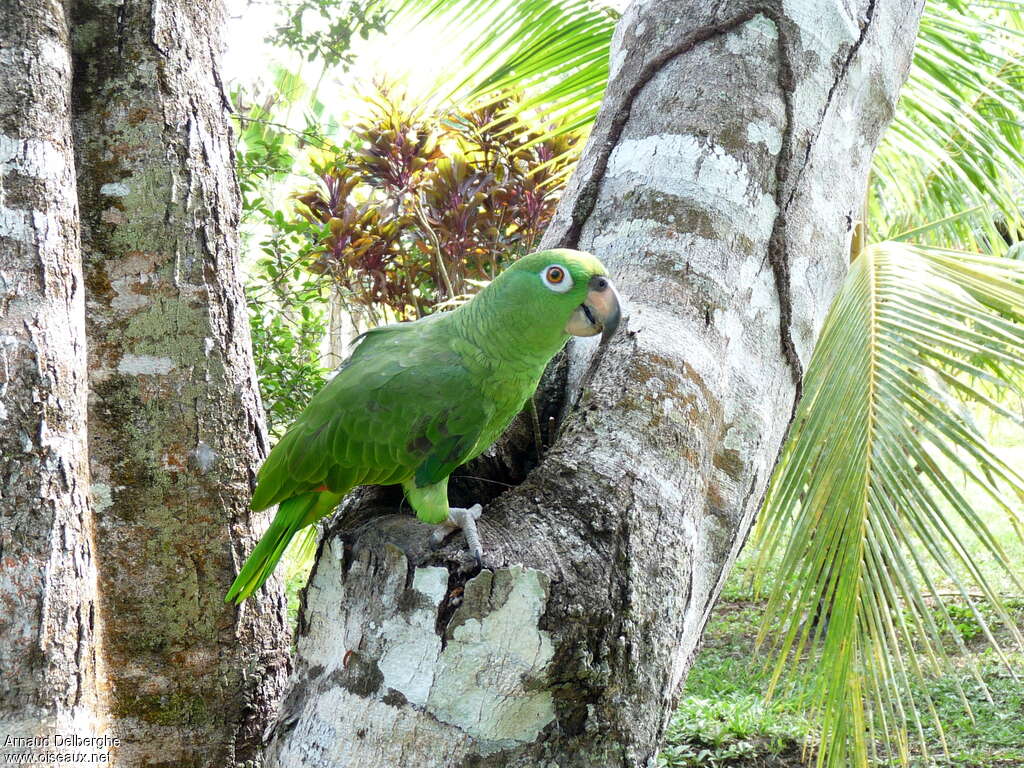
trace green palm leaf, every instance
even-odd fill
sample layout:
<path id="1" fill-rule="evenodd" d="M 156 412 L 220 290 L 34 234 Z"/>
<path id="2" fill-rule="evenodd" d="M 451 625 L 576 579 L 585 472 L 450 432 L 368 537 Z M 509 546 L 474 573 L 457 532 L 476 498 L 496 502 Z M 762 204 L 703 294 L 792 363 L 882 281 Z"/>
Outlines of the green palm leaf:
<path id="1" fill-rule="evenodd" d="M 541 142 L 560 132 L 590 127 L 597 113 L 608 77 L 610 44 L 617 14 L 586 0 L 406 0 L 398 6 L 397 17 L 441 19 L 453 38 L 475 39 L 475 43 L 464 52 L 459 73 L 437 87 L 443 96 L 469 102 L 506 97 L 509 91 L 524 92 L 528 95 L 521 100 L 521 109 L 540 109 L 551 123 L 551 134 L 536 139 Z"/>
<path id="2" fill-rule="evenodd" d="M 869 219 L 883 239 L 905 239 L 908 230 L 917 230 L 922 221 L 936 222 L 927 234 L 916 233 L 921 241 L 944 246 L 954 246 L 1003 255 L 1007 241 L 1024 236 L 1024 124 L 1024 34 L 1024 18 L 1020 4 L 961 4 L 928 2 L 923 14 L 912 66 L 893 121 L 874 157 Z"/>
<path id="3" fill-rule="evenodd" d="M 781 554 L 778 579 L 769 598 L 768 614 L 787 628 L 778 640 L 774 685 L 794 656 L 813 658 L 815 709 L 822 721 L 820 766 L 865 765 L 875 740 L 890 742 L 905 759 L 912 732 L 923 746 L 923 722 L 929 718 L 942 733 L 926 691 L 925 677 L 946 665 L 949 646 L 963 641 L 952 627 L 935 574 L 952 585 L 998 652 L 1003 653 L 974 595 L 979 595 L 1020 644 L 1021 639 L 987 573 L 972 554 L 979 548 L 1020 587 L 1000 540 L 976 512 L 957 478 L 963 478 L 995 508 L 1019 525 L 1015 511 L 1005 500 L 1007 490 L 1024 497 L 1024 476 L 991 447 L 963 409 L 949 406 L 952 398 L 1009 416 L 992 395 L 1009 389 L 1022 393 L 1016 379 L 994 378 L 985 369 L 993 362 L 1019 375 L 1024 367 L 1024 327 L 1007 320 L 1007 315 L 1024 316 L 1024 265 L 1012 261 L 894 243 L 870 245 L 856 261 L 827 319 L 805 379 L 805 392 L 758 524 L 757 539 L 764 562 Z"/>

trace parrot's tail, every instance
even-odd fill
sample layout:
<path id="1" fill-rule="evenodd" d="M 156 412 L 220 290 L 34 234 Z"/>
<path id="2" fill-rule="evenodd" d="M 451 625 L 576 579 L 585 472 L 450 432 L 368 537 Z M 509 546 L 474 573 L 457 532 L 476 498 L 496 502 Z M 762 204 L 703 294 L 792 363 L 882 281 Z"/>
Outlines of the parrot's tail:
<path id="1" fill-rule="evenodd" d="M 273 572 L 291 540 L 299 530 L 317 521 L 324 513 L 318 513 L 323 505 L 319 503 L 323 494 L 315 491 L 288 499 L 281 503 L 273 521 L 243 565 L 240 572 L 227 593 L 224 601 L 240 603 L 261 587 Z"/>

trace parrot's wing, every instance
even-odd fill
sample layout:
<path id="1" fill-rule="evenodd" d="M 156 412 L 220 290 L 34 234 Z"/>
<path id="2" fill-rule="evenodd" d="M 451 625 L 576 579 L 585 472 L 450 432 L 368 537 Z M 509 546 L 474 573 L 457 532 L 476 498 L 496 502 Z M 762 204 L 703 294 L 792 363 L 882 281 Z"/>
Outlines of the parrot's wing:
<path id="1" fill-rule="evenodd" d="M 483 399 L 470 373 L 446 341 L 442 325 L 432 319 L 384 327 L 364 334 L 357 348 L 338 374 L 316 395 L 292 427 L 271 452 L 261 468 L 251 507 L 259 510 L 323 485 L 338 493 L 363 483 L 396 483 L 414 476 L 418 486 L 438 482 L 472 454 L 494 407 Z"/>
<path id="2" fill-rule="evenodd" d="M 424 435 L 431 445 L 421 454 L 422 462 L 416 467 L 414 478 L 417 488 L 435 484 L 449 476 L 453 470 L 474 455 L 474 450 L 481 436 L 486 417 L 481 418 L 471 409 L 462 406 L 458 410 L 452 409 L 442 414 L 440 418 L 426 430 Z M 432 432 L 436 437 L 429 437 Z"/>

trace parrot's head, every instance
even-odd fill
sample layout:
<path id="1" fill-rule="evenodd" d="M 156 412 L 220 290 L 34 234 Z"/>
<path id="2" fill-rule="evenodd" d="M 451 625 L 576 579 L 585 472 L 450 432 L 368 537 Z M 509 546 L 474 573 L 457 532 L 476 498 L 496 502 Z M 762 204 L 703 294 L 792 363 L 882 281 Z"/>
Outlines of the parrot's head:
<path id="1" fill-rule="evenodd" d="M 511 265 L 494 281 L 494 288 L 502 294 L 504 306 L 528 313 L 526 318 L 534 330 L 558 335 L 593 336 L 600 334 L 604 343 L 616 332 L 620 318 L 620 304 L 618 295 L 603 264 L 594 255 L 570 249 L 551 249 L 527 255 Z"/>

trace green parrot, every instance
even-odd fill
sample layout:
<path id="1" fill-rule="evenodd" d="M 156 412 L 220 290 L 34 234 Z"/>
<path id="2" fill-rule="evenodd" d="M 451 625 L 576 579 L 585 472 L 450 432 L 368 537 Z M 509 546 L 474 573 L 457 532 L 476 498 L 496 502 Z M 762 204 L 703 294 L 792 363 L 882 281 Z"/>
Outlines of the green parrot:
<path id="1" fill-rule="evenodd" d="M 449 312 L 437 313 L 417 321 L 377 327 L 361 335 L 351 356 L 310 403 L 262 464 L 251 504 L 253 511 L 279 505 L 275 518 L 243 566 L 225 599 L 240 603 L 266 582 L 295 533 L 328 515 L 354 486 L 368 484 L 401 484 L 411 506 L 421 521 L 440 526 L 435 535 L 462 528 L 471 554 L 480 562 L 482 552 L 475 522 L 482 511 L 479 503 L 467 509 L 448 507 L 447 478 L 459 466 L 482 453 L 496 441 L 532 395 L 547 364 L 571 336 L 601 335 L 605 341 L 616 331 L 620 314 L 618 295 L 600 261 L 590 254 L 564 249 L 536 252 L 513 263 L 470 301 Z"/>

